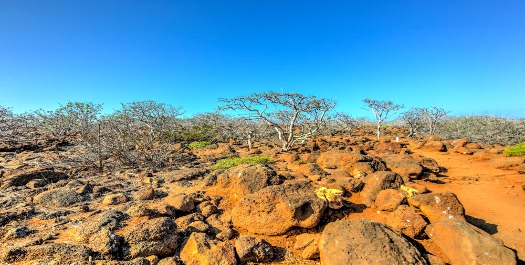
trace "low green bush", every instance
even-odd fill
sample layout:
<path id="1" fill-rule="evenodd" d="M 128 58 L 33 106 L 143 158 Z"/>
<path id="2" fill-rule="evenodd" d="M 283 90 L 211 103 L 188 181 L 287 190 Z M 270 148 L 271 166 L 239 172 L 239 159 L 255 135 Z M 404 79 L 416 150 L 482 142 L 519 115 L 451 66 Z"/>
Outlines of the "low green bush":
<path id="1" fill-rule="evenodd" d="M 211 143 L 207 141 L 202 141 L 198 142 L 193 142 L 188 145 L 189 148 L 192 149 L 199 147 L 204 147 L 210 145 Z"/>
<path id="2" fill-rule="evenodd" d="M 504 152 L 505 155 L 508 156 L 525 156 L 525 142 L 522 142 L 522 143 L 512 146 L 508 147 Z"/>
<path id="3" fill-rule="evenodd" d="M 259 164 L 263 164 L 265 165 L 273 162 L 269 157 L 265 156 L 250 156 L 248 157 L 239 157 L 222 159 L 218 161 L 217 162 L 211 169 L 212 170 L 223 170 L 243 164 L 249 164 L 254 165 Z"/>

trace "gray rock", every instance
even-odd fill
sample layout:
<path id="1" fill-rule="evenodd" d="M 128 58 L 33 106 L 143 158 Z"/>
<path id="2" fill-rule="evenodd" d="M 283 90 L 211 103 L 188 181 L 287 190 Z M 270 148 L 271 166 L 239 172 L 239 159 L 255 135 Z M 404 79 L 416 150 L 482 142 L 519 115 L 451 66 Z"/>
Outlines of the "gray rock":
<path id="1" fill-rule="evenodd" d="M 346 220 L 329 223 L 325 228 L 321 236 L 319 244 L 320 260 L 322 265 L 361 264 L 428 264 L 421 253 L 407 240 L 384 225 L 379 223 L 366 220 Z"/>
<path id="2" fill-rule="evenodd" d="M 37 195 L 33 199 L 34 203 L 54 207 L 66 207 L 83 201 L 85 199 L 74 191 L 68 188 L 57 188 L 51 190 L 45 191 Z"/>
<path id="3" fill-rule="evenodd" d="M 241 263 L 252 262 L 267 262 L 271 261 L 274 257 L 274 253 L 273 248 L 269 243 L 261 239 L 249 236 L 240 236 L 235 242 L 235 249 Z"/>
<path id="4" fill-rule="evenodd" d="M 175 223 L 170 217 L 162 217 L 153 219 L 140 223 L 128 230 L 122 235 L 125 241 L 130 247 L 124 251 L 125 255 L 129 258 L 144 257 L 152 255 L 165 255 L 172 254 L 178 246 L 178 236 Z"/>

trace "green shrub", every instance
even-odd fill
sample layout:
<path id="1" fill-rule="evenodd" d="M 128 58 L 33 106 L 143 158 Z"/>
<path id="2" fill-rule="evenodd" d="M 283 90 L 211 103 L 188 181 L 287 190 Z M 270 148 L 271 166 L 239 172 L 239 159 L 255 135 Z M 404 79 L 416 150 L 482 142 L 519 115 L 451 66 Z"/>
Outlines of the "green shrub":
<path id="1" fill-rule="evenodd" d="M 525 142 L 522 142 L 522 143 L 512 146 L 508 147 L 504 152 L 505 155 L 508 156 L 525 156 Z"/>
<path id="2" fill-rule="evenodd" d="M 222 159 L 218 161 L 217 162 L 211 169 L 212 170 L 223 170 L 243 164 L 249 164 L 254 165 L 259 164 L 263 164 L 265 165 L 273 162 L 269 157 L 265 156 L 250 156 L 248 157 L 239 157 Z"/>
<path id="3" fill-rule="evenodd" d="M 210 145 L 211 143 L 207 141 L 202 141 L 198 142 L 193 142 L 188 145 L 189 148 L 192 149 L 199 147 L 204 147 Z"/>

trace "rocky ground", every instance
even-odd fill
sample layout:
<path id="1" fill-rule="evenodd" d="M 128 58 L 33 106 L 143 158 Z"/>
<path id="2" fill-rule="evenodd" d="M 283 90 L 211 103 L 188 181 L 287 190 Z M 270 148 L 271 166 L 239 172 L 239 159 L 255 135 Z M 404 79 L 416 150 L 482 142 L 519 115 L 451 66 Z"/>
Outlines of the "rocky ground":
<path id="1" fill-rule="evenodd" d="M 166 171 L 154 172 L 144 169 L 130 169 L 101 173 L 76 166 L 71 158 L 75 156 L 74 147 L 41 145 L 29 150 L 1 148 L 0 156 L 0 264 L 320 264 L 518 264 L 525 258 L 525 157 L 504 157 L 502 146 L 472 143 L 465 139 L 443 141 L 437 137 L 428 137 L 421 141 L 404 139 L 397 142 L 387 137 L 378 142 L 369 135 L 324 137 L 316 139 L 319 148 L 312 148 L 313 142 L 284 154 L 274 147 L 262 146 L 249 150 L 243 145 L 221 143 L 194 149 L 181 148 L 187 157 L 186 163 L 172 166 Z M 219 158 L 267 154 L 275 161 L 268 165 L 242 165 L 222 171 L 209 170 Z"/>

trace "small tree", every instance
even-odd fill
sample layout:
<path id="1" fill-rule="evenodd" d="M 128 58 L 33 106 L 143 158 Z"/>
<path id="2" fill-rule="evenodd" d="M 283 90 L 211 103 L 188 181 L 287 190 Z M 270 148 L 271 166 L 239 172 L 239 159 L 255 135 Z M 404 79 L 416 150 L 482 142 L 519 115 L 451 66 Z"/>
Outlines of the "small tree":
<path id="1" fill-rule="evenodd" d="M 68 102 L 65 106 L 61 106 L 57 109 L 53 111 L 49 111 L 39 110 L 35 112 L 40 121 L 41 124 L 45 130 L 49 132 L 55 137 L 61 139 L 72 133 L 79 133 L 81 138 L 89 137 L 89 135 L 94 129 L 93 125 L 96 123 L 102 109 L 102 105 L 89 102 L 85 103 L 81 102 Z"/>
<path id="2" fill-rule="evenodd" d="M 350 135 L 351 135 L 354 129 L 358 126 L 357 123 L 356 119 L 352 118 L 349 114 L 341 112 L 337 112 L 332 118 L 333 124 L 331 125 L 337 127 L 332 129 L 332 131 L 338 132 L 339 131 L 343 131 Z"/>
<path id="3" fill-rule="evenodd" d="M 328 112 L 334 108 L 336 103 L 328 99 L 319 99 L 314 96 L 307 96 L 297 93 L 286 93 L 267 92 L 263 93 L 254 93 L 250 95 L 238 97 L 230 99 L 218 99 L 226 105 L 219 108 L 221 110 L 237 110 L 244 111 L 244 117 L 254 116 L 273 128 L 277 134 L 283 151 L 287 151 L 299 141 L 304 141 L 317 133 L 325 119 Z"/>
<path id="4" fill-rule="evenodd" d="M 154 168 L 159 168 L 165 165 L 169 159 L 170 154 L 169 147 L 171 143 L 175 140 L 170 138 L 179 127 L 177 118 L 182 112 L 181 108 L 162 103 L 151 101 L 141 101 L 122 104 L 122 109 L 104 118 L 103 123 L 102 143 L 104 147 L 112 157 L 122 165 L 127 166 L 146 166 Z"/>
<path id="5" fill-rule="evenodd" d="M 412 108 L 402 114 L 401 117 L 409 127 L 410 131 L 408 137 L 414 137 L 417 132 L 424 126 L 423 123 L 423 118 L 420 109 L 416 108 Z"/>
<path id="6" fill-rule="evenodd" d="M 431 108 L 421 108 L 419 109 L 423 118 L 427 124 L 428 132 L 430 135 L 434 135 L 437 127 L 444 119 L 447 115 L 448 112 L 441 108 L 433 107 L 429 107 Z"/>
<path id="7" fill-rule="evenodd" d="M 377 121 L 377 135 L 378 141 L 380 138 L 380 128 L 384 121 L 396 113 L 396 112 L 404 107 L 403 105 L 394 104 L 392 101 L 381 101 L 367 98 L 363 100 L 366 105 L 373 113 Z"/>

